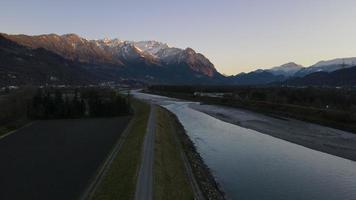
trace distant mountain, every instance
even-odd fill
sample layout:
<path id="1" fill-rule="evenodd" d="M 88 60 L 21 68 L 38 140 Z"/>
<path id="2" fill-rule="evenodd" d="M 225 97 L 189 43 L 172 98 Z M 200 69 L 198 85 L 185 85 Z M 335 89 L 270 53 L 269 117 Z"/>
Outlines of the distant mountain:
<path id="1" fill-rule="evenodd" d="M 235 76 L 229 77 L 232 84 L 243 85 L 252 85 L 275 84 L 291 85 L 304 86 L 310 85 L 321 86 L 328 86 L 351 85 L 355 83 L 356 77 L 354 74 L 354 66 L 356 66 L 356 58 L 340 58 L 327 61 L 321 61 L 309 67 L 304 67 L 300 65 L 293 63 L 289 63 L 279 66 L 268 69 L 261 69 L 253 71 L 249 73 L 242 73 Z M 349 71 L 346 69 L 350 69 Z"/>
<path id="2" fill-rule="evenodd" d="M 295 76 L 300 77 L 306 76 L 306 75 L 317 72 L 332 72 L 340 69 L 349 68 L 353 66 L 356 66 L 356 57 L 352 57 L 354 58 L 341 58 L 325 61 L 321 61 L 309 67 L 303 69 L 299 71 L 295 74 Z"/>
<path id="3" fill-rule="evenodd" d="M 11 40 L 21 45 L 29 47 L 33 49 L 42 48 L 55 53 L 69 60 L 86 64 L 94 65 L 105 68 L 117 68 L 113 71 L 120 71 L 114 76 L 122 78 L 131 78 L 152 83 L 164 83 L 179 84 L 221 82 L 224 78 L 215 68 L 214 66 L 204 55 L 197 53 L 191 48 L 182 49 L 170 47 L 166 44 L 155 41 L 142 41 L 138 42 L 115 39 L 89 40 L 82 38 L 74 34 L 57 35 L 53 34 L 34 36 L 1 34 L 6 38 Z"/>
<path id="4" fill-rule="evenodd" d="M 303 77 L 294 77 L 287 80 L 282 83 L 283 85 L 298 86 L 333 86 L 331 87 L 340 86 L 356 86 L 356 66 L 352 66 L 354 67 L 350 67 L 330 72 L 315 72 L 307 75 Z"/>
<path id="5" fill-rule="evenodd" d="M 235 76 L 231 76 L 229 77 L 230 81 L 230 84 L 243 85 L 259 85 L 266 84 L 274 82 L 279 82 L 287 79 L 286 78 L 286 77 L 282 75 L 274 75 L 273 73 L 263 70 L 258 70 L 248 73 L 241 73 Z"/>
<path id="6" fill-rule="evenodd" d="M 23 84 L 64 84 L 97 83 L 110 81 L 119 82 L 125 81 L 134 82 L 142 82 L 150 84 L 216 84 L 256 85 L 279 83 L 302 85 L 304 80 L 306 84 L 339 84 L 343 81 L 338 79 L 338 75 L 350 79 L 345 79 L 345 83 L 352 83 L 353 78 L 338 71 L 351 68 L 356 65 L 356 58 L 342 58 L 326 61 L 321 61 L 309 67 L 304 67 L 295 63 L 289 63 L 268 69 L 260 69 L 247 73 L 243 73 L 233 76 L 224 76 L 217 71 L 212 63 L 203 55 L 190 48 L 182 49 L 168 46 L 167 44 L 156 41 L 128 41 L 117 39 L 88 40 L 73 34 L 58 35 L 52 34 L 34 36 L 22 35 L 11 35 L 0 33 L 0 85 L 10 84 L 14 85 Z"/>
<path id="7" fill-rule="evenodd" d="M 293 62 L 291 62 L 280 66 L 274 67 L 270 69 L 265 70 L 269 72 L 270 72 L 275 75 L 282 75 L 288 77 L 294 76 L 297 72 L 305 68 L 301 65 L 297 64 Z"/>
<path id="8" fill-rule="evenodd" d="M 292 76 L 303 68 L 303 66 L 296 64 L 291 62 L 286 64 L 268 69 L 260 69 L 247 73 L 241 73 L 235 76 L 233 76 L 229 77 L 232 84 L 243 85 L 257 85 L 266 84 L 274 82 L 278 82 L 286 80 L 287 78 Z"/>

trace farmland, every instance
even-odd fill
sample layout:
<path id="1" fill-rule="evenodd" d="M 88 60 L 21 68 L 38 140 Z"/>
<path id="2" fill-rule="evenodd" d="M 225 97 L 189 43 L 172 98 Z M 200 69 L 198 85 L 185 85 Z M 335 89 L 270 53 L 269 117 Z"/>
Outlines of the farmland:
<path id="1" fill-rule="evenodd" d="M 129 122 L 130 117 L 103 118 L 77 119 L 67 119 L 35 121 L 32 125 L 25 127 L 6 137 L 0 140 L 0 156 L 1 160 L 0 171 L 0 186 L 2 189 L 0 195 L 0 199 L 77 199 L 86 188 L 92 177 L 114 145 L 119 138 L 121 133 Z"/>

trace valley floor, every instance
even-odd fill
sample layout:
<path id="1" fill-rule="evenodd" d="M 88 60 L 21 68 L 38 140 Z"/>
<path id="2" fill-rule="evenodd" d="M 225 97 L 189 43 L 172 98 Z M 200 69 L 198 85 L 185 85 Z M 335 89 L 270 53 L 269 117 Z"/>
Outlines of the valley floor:
<path id="1" fill-rule="evenodd" d="M 157 105 L 151 105 L 142 101 L 137 100 L 133 100 L 133 105 L 135 112 L 134 116 L 123 135 L 123 144 L 110 165 L 108 166 L 105 174 L 94 189 L 90 192 L 89 199 L 105 199 L 109 200 L 114 199 L 225 199 L 222 193 L 219 189 L 212 175 L 195 149 L 194 145 L 185 133 L 184 129 L 174 115 L 167 110 Z"/>

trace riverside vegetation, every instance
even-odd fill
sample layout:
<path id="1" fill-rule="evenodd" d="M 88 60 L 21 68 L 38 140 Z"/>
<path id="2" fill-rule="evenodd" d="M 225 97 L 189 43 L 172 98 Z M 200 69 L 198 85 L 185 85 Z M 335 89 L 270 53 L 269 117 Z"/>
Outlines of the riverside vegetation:
<path id="1" fill-rule="evenodd" d="M 69 118 L 98 117 L 111 117 L 128 115 L 131 111 L 129 102 L 127 97 L 122 95 L 111 89 L 107 88 L 74 88 L 70 87 L 62 88 L 40 88 L 26 87 L 0 95 L 0 135 L 20 127 L 33 120 L 42 119 L 65 119 Z"/>
<path id="2" fill-rule="evenodd" d="M 285 87 L 262 87 L 218 86 L 162 86 L 152 86 L 148 88 L 149 92 L 167 96 L 201 102 L 211 104 L 215 104 L 252 110 L 252 111 L 261 112 L 274 117 L 282 116 L 289 117 L 320 124 L 356 133 L 356 90 L 352 88 L 330 88 L 308 87 L 303 88 Z"/>

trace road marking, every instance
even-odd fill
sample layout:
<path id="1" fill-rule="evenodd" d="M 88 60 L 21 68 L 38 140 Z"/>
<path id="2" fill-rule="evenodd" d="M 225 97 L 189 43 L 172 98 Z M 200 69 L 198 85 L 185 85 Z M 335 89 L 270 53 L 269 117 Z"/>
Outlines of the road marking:
<path id="1" fill-rule="evenodd" d="M 15 133 L 20 130 L 32 125 L 33 124 L 36 122 L 31 122 L 15 130 L 13 130 L 1 136 L 0 135 L 0 140 L 10 135 Z"/>

